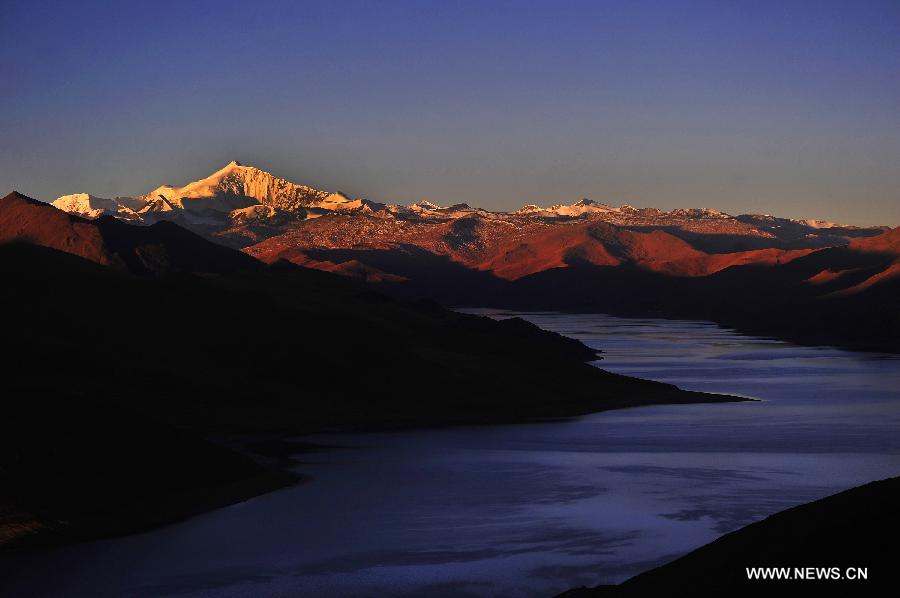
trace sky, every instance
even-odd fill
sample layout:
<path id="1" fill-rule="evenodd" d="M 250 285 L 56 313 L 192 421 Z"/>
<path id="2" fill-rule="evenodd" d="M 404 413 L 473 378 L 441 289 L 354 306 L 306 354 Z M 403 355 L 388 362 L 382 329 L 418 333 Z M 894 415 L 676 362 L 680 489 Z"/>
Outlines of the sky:
<path id="1" fill-rule="evenodd" d="M 860 225 L 900 225 L 900 1 L 884 1 L 545 1 L 256 1 L 104 2 L 0 0 L 0 195 L 14 189 L 47 202 L 65 193 L 87 192 L 104 197 L 143 194 L 164 183 L 179 185 L 205 176 L 234 159 L 299 183 L 389 203 L 467 203 L 497 211 L 590 198 L 615 205 L 716 208 L 729 213 L 767 213 L 796 218 L 819 218 Z"/>

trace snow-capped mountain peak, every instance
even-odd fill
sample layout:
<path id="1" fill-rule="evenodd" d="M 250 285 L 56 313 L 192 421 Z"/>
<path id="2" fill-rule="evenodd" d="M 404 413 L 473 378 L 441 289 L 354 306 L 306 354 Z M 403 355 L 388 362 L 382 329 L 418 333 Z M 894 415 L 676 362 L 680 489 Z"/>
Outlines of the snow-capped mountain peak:
<path id="1" fill-rule="evenodd" d="M 104 214 L 111 214 L 121 218 L 149 224 L 162 219 L 173 219 L 183 224 L 218 228 L 243 225 L 249 222 L 259 223 L 267 220 L 278 221 L 311 218 L 331 213 L 385 213 L 385 206 L 362 199 L 354 199 L 341 192 L 328 192 L 288 181 L 261 169 L 233 160 L 207 177 L 179 186 L 164 184 L 143 195 L 112 200 L 81 194 L 62 196 L 53 202 L 57 208 L 89 218 L 96 218 Z"/>
<path id="2" fill-rule="evenodd" d="M 196 211 L 211 210 L 226 213 L 258 204 L 272 207 L 278 210 L 294 211 L 301 207 L 309 207 L 326 199 L 330 194 L 304 185 L 295 184 L 255 167 L 243 165 L 234 160 L 205 178 L 177 187 L 164 185 L 143 196 L 148 202 L 163 196 L 174 208 Z"/>

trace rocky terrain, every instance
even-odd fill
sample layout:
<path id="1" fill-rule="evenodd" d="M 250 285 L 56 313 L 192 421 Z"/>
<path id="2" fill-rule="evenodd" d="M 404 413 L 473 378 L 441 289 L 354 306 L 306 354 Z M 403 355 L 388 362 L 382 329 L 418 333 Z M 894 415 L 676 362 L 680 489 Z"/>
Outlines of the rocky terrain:
<path id="1" fill-rule="evenodd" d="M 172 221 L 217 242 L 239 248 L 267 263 L 283 259 L 305 266 L 349 275 L 377 282 L 403 280 L 404 273 L 381 268 L 366 259 L 366 253 L 392 251 L 399 254 L 422 251 L 472 270 L 487 272 L 503 280 L 513 280 L 576 262 L 609 267 L 632 265 L 644 270 L 678 276 L 706 276 L 733 266 L 752 264 L 774 265 L 788 262 L 817 248 L 846 245 L 853 239 L 870 237 L 885 232 L 886 228 L 858 228 L 816 220 L 793 220 L 764 215 L 733 216 L 708 208 L 677 209 L 666 212 L 654 208 L 616 207 L 585 199 L 570 205 L 559 204 L 544 208 L 532 204 L 510 213 L 488 211 L 463 204 L 442 207 L 426 201 L 406 206 L 381 204 L 292 183 L 259 169 L 233 161 L 206 178 L 178 187 L 163 185 L 142 196 L 105 199 L 83 193 L 59 197 L 52 205 L 89 220 L 112 216 L 132 223 L 147 224 Z"/>

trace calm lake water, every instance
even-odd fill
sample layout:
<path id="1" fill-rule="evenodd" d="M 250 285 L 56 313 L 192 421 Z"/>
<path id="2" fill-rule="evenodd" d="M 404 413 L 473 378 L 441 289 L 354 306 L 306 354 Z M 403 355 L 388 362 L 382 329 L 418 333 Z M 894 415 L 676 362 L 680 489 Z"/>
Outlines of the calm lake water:
<path id="1" fill-rule="evenodd" d="M 317 442 L 347 447 L 306 455 L 298 470 L 311 476 L 312 481 L 146 534 L 64 548 L 0 564 L 0 572 L 20 595 L 235 596 L 549 596 L 574 586 L 618 582 L 774 512 L 872 480 L 900 474 L 900 361 L 896 357 L 803 347 L 740 335 L 703 322 L 613 318 L 606 315 L 520 314 L 538 325 L 579 339 L 606 352 L 601 365 L 611 371 L 675 383 L 686 389 L 728 392 L 762 399 L 756 403 L 655 407 L 607 412 L 556 423 L 475 427 L 313 438 Z M 500 318 L 505 312 L 477 310 Z"/>

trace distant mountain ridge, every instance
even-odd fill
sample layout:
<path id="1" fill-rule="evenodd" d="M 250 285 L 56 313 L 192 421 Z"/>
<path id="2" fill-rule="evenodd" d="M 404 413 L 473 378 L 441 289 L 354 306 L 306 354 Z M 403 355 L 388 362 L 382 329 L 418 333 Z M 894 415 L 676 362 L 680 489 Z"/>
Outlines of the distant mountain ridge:
<path id="1" fill-rule="evenodd" d="M 89 219 L 107 215 L 136 223 L 151 224 L 160 220 L 172 220 L 234 247 L 244 247 L 301 226 L 300 222 L 326 216 L 360 216 L 392 221 L 440 223 L 463 218 L 478 218 L 516 225 L 524 221 L 559 223 L 581 220 L 605 222 L 619 226 L 670 229 L 701 235 L 729 235 L 756 239 L 758 245 L 778 241 L 790 241 L 802 247 L 845 244 L 849 238 L 876 234 L 884 229 L 877 227 L 861 228 L 817 220 L 794 220 L 762 215 L 730 215 L 711 208 L 680 208 L 665 212 L 655 208 L 637 208 L 629 205 L 613 206 L 588 199 L 545 207 L 530 204 L 512 212 L 496 212 L 463 204 L 443 206 L 427 201 L 404 205 L 376 203 L 363 198 L 351 198 L 340 192 L 330 192 L 291 182 L 258 168 L 233 161 L 206 177 L 182 186 L 162 185 L 145 194 L 133 197 L 102 198 L 88 193 L 64 195 L 53 201 L 53 206 Z"/>

